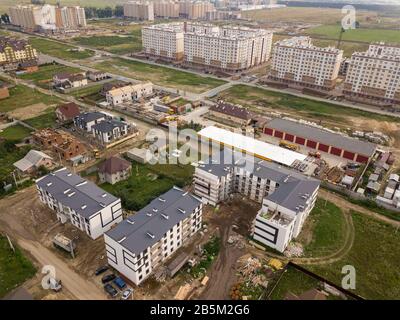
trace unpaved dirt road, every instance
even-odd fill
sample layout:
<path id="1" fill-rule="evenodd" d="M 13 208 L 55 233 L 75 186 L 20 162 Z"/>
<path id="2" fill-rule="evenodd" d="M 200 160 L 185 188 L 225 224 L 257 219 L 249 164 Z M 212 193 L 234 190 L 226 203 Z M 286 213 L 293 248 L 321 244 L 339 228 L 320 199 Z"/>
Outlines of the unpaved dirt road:
<path id="1" fill-rule="evenodd" d="M 5 198 L 0 201 L 0 230 L 6 233 L 17 241 L 18 245 L 25 250 L 30 253 L 40 266 L 51 265 L 55 267 L 56 277 L 62 281 L 64 287 L 77 299 L 83 300 L 96 299 L 107 299 L 103 290 L 77 273 L 68 266 L 69 265 L 39 242 L 38 236 L 30 229 L 26 225 L 22 219 L 21 212 L 25 215 L 31 215 L 30 208 L 34 206 L 37 200 L 36 187 L 32 186 L 21 191 L 11 196 Z"/>

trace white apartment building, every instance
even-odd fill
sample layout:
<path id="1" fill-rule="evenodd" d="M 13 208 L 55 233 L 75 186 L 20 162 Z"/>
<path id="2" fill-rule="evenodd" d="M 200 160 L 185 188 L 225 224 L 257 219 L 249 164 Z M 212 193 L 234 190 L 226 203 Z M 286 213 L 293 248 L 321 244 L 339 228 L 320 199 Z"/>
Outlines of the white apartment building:
<path id="1" fill-rule="evenodd" d="M 219 159 L 210 160 L 208 164 L 201 164 L 195 169 L 194 180 L 194 193 L 201 198 L 204 203 L 215 205 L 225 200 L 233 193 L 239 193 L 248 197 L 253 200 L 263 204 L 253 223 L 252 234 L 254 239 L 281 252 L 285 250 L 290 241 L 298 236 L 305 220 L 314 206 L 319 188 L 319 182 L 270 162 L 257 159 L 226 150 L 221 153 Z"/>
<path id="2" fill-rule="evenodd" d="M 20 5 L 9 8 L 10 19 L 12 24 L 20 27 L 29 31 L 50 31 L 52 32 L 62 30 L 75 29 L 86 26 L 86 18 L 84 10 L 85 9 L 78 6 L 70 7 L 58 7 L 46 4 L 42 6 L 28 5 Z"/>
<path id="3" fill-rule="evenodd" d="M 178 61 L 183 59 L 184 55 L 184 46 L 183 23 L 170 23 L 168 24 L 158 24 L 150 26 L 146 26 L 142 28 L 142 41 L 143 49 L 146 54 L 150 56 L 157 56 L 169 60 L 174 60 Z"/>
<path id="4" fill-rule="evenodd" d="M 350 60 L 343 91 L 346 97 L 352 99 L 361 99 L 365 102 L 370 102 L 394 104 L 400 104 L 400 46 L 391 46 L 380 43 L 381 44 L 372 44 L 366 52 L 355 52 L 352 56 Z"/>
<path id="5" fill-rule="evenodd" d="M 237 27 L 225 26 L 221 27 L 210 24 L 192 23 L 181 23 L 161 24 L 154 26 L 144 27 L 142 33 L 143 46 L 146 54 L 169 59 L 180 60 L 183 58 L 187 64 L 205 66 L 218 69 L 236 71 L 250 68 L 268 61 L 270 57 L 272 45 L 272 32 L 261 29 L 252 29 L 244 27 Z"/>
<path id="6" fill-rule="evenodd" d="M 179 13 L 180 17 L 181 17 L 192 20 L 196 20 L 205 19 L 208 12 L 213 12 L 216 10 L 214 6 L 211 2 L 207 1 L 180 1 L 179 4 Z"/>
<path id="7" fill-rule="evenodd" d="M 272 32 L 262 29 L 252 29 L 245 27 L 238 27 L 226 26 L 218 27 L 213 25 L 188 23 L 186 27 L 186 31 L 184 35 L 184 44 L 185 62 L 195 65 L 207 66 L 219 69 L 234 71 L 246 69 L 259 65 L 269 60 L 272 47 L 272 40 L 273 36 Z"/>
<path id="8" fill-rule="evenodd" d="M 196 232 L 200 230 L 202 223 L 202 204 L 201 200 L 193 195 L 178 188 L 174 187 L 164 194 L 154 200 L 148 205 L 134 215 L 129 217 L 104 235 L 107 256 L 109 265 L 118 271 L 127 278 L 137 285 L 141 283 L 150 276 L 153 270 L 172 255 L 190 239 Z"/>
<path id="9" fill-rule="evenodd" d="M 159 1 L 154 1 L 154 14 L 156 17 L 165 18 L 179 18 L 179 12 L 180 6 L 178 2 L 172 1 L 167 1 L 161 0 Z"/>
<path id="10" fill-rule="evenodd" d="M 124 16 L 126 17 L 135 19 L 140 20 L 153 21 L 154 19 L 154 5 L 152 1 L 132 1 L 125 3 L 123 6 L 124 12 Z"/>
<path id="11" fill-rule="evenodd" d="M 153 95 L 153 84 L 150 82 L 144 82 L 146 83 L 141 83 L 133 85 L 129 85 L 111 90 L 106 93 L 106 99 L 109 104 L 113 106 L 126 102 L 130 102 L 139 100 L 143 97 L 147 97 Z"/>
<path id="12" fill-rule="evenodd" d="M 50 208 L 56 212 L 57 218 L 61 223 L 69 222 L 93 239 L 97 239 L 113 226 L 123 220 L 122 213 L 121 200 L 98 187 L 93 183 L 84 179 L 65 168 L 62 168 L 36 180 L 36 184 L 40 200 Z"/>
<path id="13" fill-rule="evenodd" d="M 334 88 L 339 72 L 344 52 L 333 47 L 317 47 L 312 44 L 311 38 L 307 37 L 295 37 L 280 41 L 275 44 L 273 49 L 271 70 L 269 75 L 269 79 L 285 83 L 289 85 L 291 84 L 320 89 L 329 90 Z"/>

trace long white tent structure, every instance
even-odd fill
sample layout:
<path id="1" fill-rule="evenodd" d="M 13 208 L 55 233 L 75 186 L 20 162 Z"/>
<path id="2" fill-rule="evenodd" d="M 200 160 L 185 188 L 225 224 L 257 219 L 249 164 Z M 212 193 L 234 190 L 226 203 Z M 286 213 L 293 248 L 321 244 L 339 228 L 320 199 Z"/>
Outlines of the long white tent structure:
<path id="1" fill-rule="evenodd" d="M 303 162 L 307 157 L 307 156 L 297 152 L 293 151 L 274 145 L 257 140 L 251 137 L 236 133 L 213 126 L 210 126 L 203 129 L 198 133 L 201 137 L 226 146 L 235 148 L 236 150 L 245 152 L 246 154 L 253 155 L 258 158 L 265 160 L 271 161 L 290 167 L 297 160 Z"/>

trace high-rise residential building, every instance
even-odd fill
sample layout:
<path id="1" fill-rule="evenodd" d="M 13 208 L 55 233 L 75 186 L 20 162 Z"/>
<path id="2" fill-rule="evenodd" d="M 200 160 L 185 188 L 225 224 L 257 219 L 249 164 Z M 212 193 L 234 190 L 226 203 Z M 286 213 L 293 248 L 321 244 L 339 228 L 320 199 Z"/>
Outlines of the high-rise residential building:
<path id="1" fill-rule="evenodd" d="M 393 104 L 400 104 L 400 46 L 387 45 L 380 43 L 378 44 L 371 44 L 369 48 L 366 52 L 355 52 L 352 56 L 350 60 L 344 85 L 344 95 L 350 99 L 360 99 L 366 102 L 371 102 Z"/>
<path id="2" fill-rule="evenodd" d="M 269 59 L 272 45 L 272 32 L 262 29 L 253 29 L 242 27 L 223 26 L 221 27 L 210 24 L 194 23 L 186 23 L 180 23 L 160 24 L 153 26 L 143 27 L 142 35 L 144 51 L 147 54 L 175 60 L 180 60 L 184 57 L 185 62 L 192 65 L 196 65 L 231 71 L 247 69 L 265 62 Z"/>
<path id="3" fill-rule="evenodd" d="M 183 23 L 179 23 L 159 24 L 148 26 L 142 27 L 142 43 L 144 52 L 148 55 L 160 57 L 167 60 L 172 60 L 179 61 L 183 59 L 184 55 L 184 44 Z"/>
<path id="4" fill-rule="evenodd" d="M 208 12 L 212 12 L 216 10 L 214 6 L 211 2 L 205 1 L 180 1 L 179 4 L 180 8 L 179 11 L 179 15 L 184 18 L 192 20 L 205 19 L 206 17 L 206 13 Z"/>
<path id="5" fill-rule="evenodd" d="M 142 2 L 138 1 L 132 1 L 125 3 L 123 6 L 124 12 L 124 16 L 126 17 L 135 19 L 140 20 L 146 20 L 153 21 L 154 19 L 154 6 L 153 2 L 147 1 Z"/>
<path id="6" fill-rule="evenodd" d="M 343 55 L 343 51 L 332 47 L 317 47 L 312 44 L 311 38 L 307 37 L 296 37 L 287 39 L 275 43 L 272 55 L 272 61 L 271 70 L 269 75 L 269 79 L 289 84 L 298 85 L 305 87 L 315 88 L 325 90 L 329 90 L 334 88 L 339 72 Z"/>
<path id="7" fill-rule="evenodd" d="M 245 27 L 222 26 L 220 27 L 207 24 L 187 23 L 185 27 L 184 40 L 185 61 L 190 64 L 211 67 L 224 70 L 235 71 L 246 69 L 259 65 L 269 60 L 272 46 L 272 32 L 262 29 L 253 29 Z"/>
<path id="8" fill-rule="evenodd" d="M 27 5 L 23 6 L 19 5 L 9 9 L 11 23 L 24 29 L 30 31 L 58 31 L 71 29 L 75 29 L 86 26 L 86 18 L 84 10 L 85 9 L 78 6 L 68 7 L 62 7 L 50 5 L 37 6 L 31 5 Z"/>
<path id="9" fill-rule="evenodd" d="M 7 37 L 0 37 L 0 69 L 7 70 L 14 70 L 18 68 L 19 64 L 30 61 L 36 62 L 38 57 L 37 52 L 26 40 L 20 40 Z"/>
<path id="10" fill-rule="evenodd" d="M 158 1 L 154 1 L 154 16 L 158 17 L 167 18 L 179 18 L 179 10 L 180 6 L 178 2 L 165 0 L 162 0 Z"/>

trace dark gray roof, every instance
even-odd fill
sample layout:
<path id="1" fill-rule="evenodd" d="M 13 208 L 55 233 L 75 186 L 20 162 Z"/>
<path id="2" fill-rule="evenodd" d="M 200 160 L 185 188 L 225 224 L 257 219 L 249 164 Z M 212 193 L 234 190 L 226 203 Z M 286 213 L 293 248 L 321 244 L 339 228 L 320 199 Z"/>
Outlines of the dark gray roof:
<path id="1" fill-rule="evenodd" d="M 240 106 L 238 106 L 228 103 L 221 102 L 216 105 L 212 106 L 211 106 L 209 110 L 212 111 L 225 114 L 228 115 L 245 120 L 247 120 L 251 119 L 251 115 L 249 111 L 246 109 Z"/>
<path id="2" fill-rule="evenodd" d="M 325 130 L 288 120 L 276 118 L 267 123 L 266 127 L 289 133 L 290 134 L 326 144 L 332 146 L 369 157 L 373 155 L 376 149 L 376 145 L 375 144 L 348 137 L 346 137 L 336 133 L 332 133 Z"/>
<path id="3" fill-rule="evenodd" d="M 118 127 L 123 128 L 126 124 L 122 122 L 115 120 L 105 120 L 107 121 L 103 121 L 92 126 L 93 130 L 98 131 L 105 133 L 113 131 L 114 129 Z"/>
<path id="4" fill-rule="evenodd" d="M 159 197 L 155 199 L 148 205 L 132 216 L 121 222 L 114 228 L 106 233 L 109 237 L 118 242 L 130 252 L 137 255 L 160 240 L 165 234 L 168 231 L 178 223 L 186 218 L 201 204 L 201 200 L 189 193 L 175 187 Z"/>
<path id="5" fill-rule="evenodd" d="M 101 210 L 106 206 L 118 201 L 119 199 L 100 188 L 93 183 L 84 179 L 78 175 L 70 172 L 67 168 L 63 168 L 47 175 L 41 178 L 36 181 L 37 186 L 43 190 L 48 192 L 58 201 L 64 205 L 71 208 L 84 217 L 88 218 Z"/>
<path id="6" fill-rule="evenodd" d="M 79 114 L 76 118 L 81 122 L 85 122 L 86 123 L 94 121 L 102 118 L 106 118 L 106 115 L 100 112 L 87 112 Z"/>
<path id="7" fill-rule="evenodd" d="M 206 164 L 201 164 L 198 168 L 219 177 L 225 176 L 235 168 L 240 168 L 254 174 L 254 176 L 264 179 L 269 179 L 278 183 L 279 187 L 271 194 L 266 197 L 268 199 L 291 210 L 296 211 L 296 207 L 300 205 L 304 205 L 307 200 L 302 197 L 306 194 L 312 195 L 321 183 L 317 180 L 304 175 L 271 162 L 257 159 L 248 155 L 243 155 L 237 152 L 232 152 L 226 148 L 221 152 L 220 157 L 221 161 L 216 161 L 208 160 Z"/>

